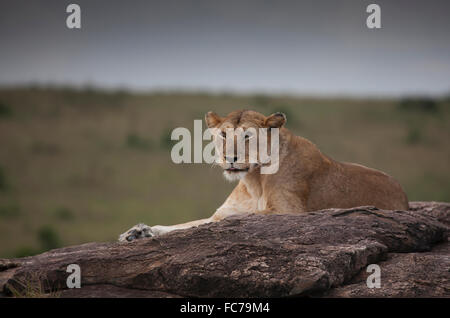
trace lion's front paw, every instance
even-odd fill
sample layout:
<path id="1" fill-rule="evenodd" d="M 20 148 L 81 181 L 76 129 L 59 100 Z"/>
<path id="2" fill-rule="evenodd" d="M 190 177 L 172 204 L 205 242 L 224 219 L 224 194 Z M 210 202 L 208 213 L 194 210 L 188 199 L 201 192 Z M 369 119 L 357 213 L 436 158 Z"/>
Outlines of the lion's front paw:
<path id="1" fill-rule="evenodd" d="M 129 230 L 119 236 L 119 241 L 125 242 L 126 241 L 132 241 L 138 239 L 155 236 L 155 234 L 151 227 L 141 223 L 136 225 Z"/>

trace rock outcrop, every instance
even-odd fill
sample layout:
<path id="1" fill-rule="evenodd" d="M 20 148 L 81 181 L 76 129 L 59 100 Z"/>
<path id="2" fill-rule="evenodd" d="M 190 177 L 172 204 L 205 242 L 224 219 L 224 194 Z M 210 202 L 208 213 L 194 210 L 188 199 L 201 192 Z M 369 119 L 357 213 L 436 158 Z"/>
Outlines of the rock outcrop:
<path id="1" fill-rule="evenodd" d="M 296 296 L 331 297 L 450 297 L 450 247 L 448 241 L 450 221 L 450 204 L 431 202 L 412 202 L 409 211 L 389 211 L 368 207 L 323 210 L 299 215 L 247 215 L 230 217 L 220 222 L 185 230 L 176 231 L 162 236 L 126 243 L 92 243 L 53 250 L 39 255 L 25 258 L 0 260 L 0 291 L 6 296 L 107 297 L 281 297 Z M 70 273 L 65 271 L 70 263 L 81 267 L 81 289 L 67 289 L 66 280 Z M 366 286 L 367 273 L 366 269 L 369 264 L 379 264 L 381 271 L 381 287 L 371 289 Z"/>

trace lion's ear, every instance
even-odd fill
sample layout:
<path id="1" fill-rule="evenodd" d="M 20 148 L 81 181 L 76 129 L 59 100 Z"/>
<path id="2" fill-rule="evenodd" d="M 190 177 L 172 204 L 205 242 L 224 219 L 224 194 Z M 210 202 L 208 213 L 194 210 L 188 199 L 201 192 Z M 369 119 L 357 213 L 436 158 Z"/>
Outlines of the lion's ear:
<path id="1" fill-rule="evenodd" d="M 283 126 L 286 123 L 287 119 L 285 114 L 280 112 L 278 112 L 268 116 L 265 120 L 264 125 L 269 128 L 279 128 Z"/>
<path id="2" fill-rule="evenodd" d="M 218 126 L 222 121 L 222 118 L 214 112 L 210 111 L 205 116 L 205 121 L 209 129 L 210 128 L 214 128 Z"/>

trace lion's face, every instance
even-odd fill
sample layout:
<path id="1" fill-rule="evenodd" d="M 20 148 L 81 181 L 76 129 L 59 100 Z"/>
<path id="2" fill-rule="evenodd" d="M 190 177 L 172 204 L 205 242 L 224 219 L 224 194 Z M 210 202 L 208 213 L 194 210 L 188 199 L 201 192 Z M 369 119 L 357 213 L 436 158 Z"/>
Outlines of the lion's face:
<path id="1" fill-rule="evenodd" d="M 213 128 L 213 137 L 216 144 L 216 148 L 222 159 L 219 164 L 224 171 L 224 176 L 231 181 L 238 180 L 244 177 L 247 173 L 252 171 L 261 164 L 261 157 L 258 151 L 258 146 L 261 138 L 266 138 L 266 146 L 271 144 L 271 137 L 270 128 L 281 128 L 286 121 L 285 115 L 280 113 L 276 113 L 267 117 L 255 111 L 246 110 L 244 111 L 235 111 L 229 114 L 225 117 L 221 117 L 212 112 L 208 112 L 205 117 L 208 128 Z M 261 133 L 260 128 L 265 128 L 266 133 Z M 245 148 L 245 151 L 239 147 L 239 144 Z M 252 155 L 251 149 L 255 150 Z M 271 146 L 268 146 L 269 151 Z"/>

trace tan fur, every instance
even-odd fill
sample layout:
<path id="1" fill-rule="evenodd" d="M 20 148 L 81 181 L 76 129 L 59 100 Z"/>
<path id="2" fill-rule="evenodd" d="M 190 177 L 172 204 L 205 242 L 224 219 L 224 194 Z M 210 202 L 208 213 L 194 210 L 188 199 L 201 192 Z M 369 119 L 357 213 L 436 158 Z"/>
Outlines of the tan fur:
<path id="1" fill-rule="evenodd" d="M 311 142 L 302 137 L 296 136 L 283 126 L 286 120 L 285 116 L 281 114 L 274 114 L 268 117 L 253 111 L 236 111 L 223 118 L 211 112 L 206 115 L 206 121 L 209 127 L 222 129 L 244 127 L 280 127 L 280 160 L 278 173 L 272 174 L 260 174 L 260 166 L 253 167 L 247 163 L 238 164 L 239 168 L 249 169 L 226 200 L 210 218 L 172 226 L 155 226 L 151 228 L 154 234 L 162 234 L 173 230 L 186 228 L 210 222 L 218 221 L 233 214 L 248 213 L 268 214 L 273 213 L 301 213 L 330 208 L 349 208 L 359 206 L 375 206 L 381 209 L 398 210 L 408 210 L 407 196 L 398 182 L 388 175 L 380 171 L 356 164 L 338 162 L 321 153 L 317 147 Z M 228 163 L 224 163 L 221 168 L 226 168 Z"/>
<path id="2" fill-rule="evenodd" d="M 242 179 L 226 201 L 218 210 L 212 218 L 221 219 L 223 215 L 229 215 L 228 206 L 235 206 L 242 207 L 241 212 L 264 213 L 298 213 L 329 208 L 348 208 L 358 206 L 372 205 L 381 209 L 400 210 L 408 209 L 408 201 L 405 193 L 398 182 L 388 175 L 380 171 L 356 164 L 338 162 L 321 153 L 315 145 L 304 138 L 294 135 L 287 129 L 283 127 L 280 130 L 280 167 L 278 173 L 271 175 L 264 175 L 259 173 L 259 168 L 250 172 Z M 232 113 L 223 120 L 220 126 L 232 122 L 236 128 L 240 126 L 248 126 L 248 122 L 255 123 L 265 122 L 262 114 L 248 111 L 244 115 L 239 112 Z M 236 124 L 236 116 L 240 116 L 240 121 Z"/>

